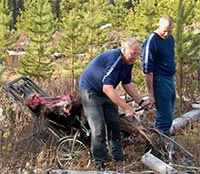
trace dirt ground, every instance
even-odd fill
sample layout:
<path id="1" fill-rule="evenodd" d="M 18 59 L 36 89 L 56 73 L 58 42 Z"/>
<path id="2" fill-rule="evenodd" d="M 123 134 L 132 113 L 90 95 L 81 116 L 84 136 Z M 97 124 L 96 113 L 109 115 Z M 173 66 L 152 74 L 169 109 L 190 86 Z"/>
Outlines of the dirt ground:
<path id="1" fill-rule="evenodd" d="M 56 154 L 56 150 L 58 143 L 58 138 L 48 131 L 48 121 L 42 117 L 37 117 L 33 115 L 27 107 L 16 102 L 11 94 L 1 87 L 0 94 L 0 108 L 2 108 L 2 113 L 0 117 L 0 164 L 1 168 L 0 171 L 6 174 L 11 171 L 14 173 L 23 173 L 24 170 L 29 173 L 33 173 L 34 169 L 59 169 L 60 167 L 58 164 Z M 175 168 L 180 172 L 189 170 L 195 173 L 200 173 L 200 121 L 197 120 L 188 124 L 182 129 L 175 133 L 175 141 L 181 145 L 194 156 L 193 161 L 194 163 L 189 164 L 187 160 L 185 162 L 176 148 L 174 149 L 176 152 L 173 159 Z M 148 148 L 143 136 L 137 135 L 134 137 L 125 137 L 126 140 L 124 146 L 125 161 L 118 167 L 121 173 L 144 173 L 151 172 L 153 171 L 140 162 L 140 158 L 147 152 Z M 42 88 L 50 94 L 58 95 L 67 93 L 68 91 L 67 86 L 69 82 L 56 78 L 54 80 L 42 82 L 39 83 Z M 155 111 L 148 111 L 141 115 L 141 118 L 148 127 L 153 125 Z M 95 170 L 94 166 L 90 165 L 87 169 L 83 166 L 74 165 L 70 169 L 79 170 Z M 117 166 L 110 161 L 107 165 L 110 170 L 115 170 Z M 191 110 L 191 104 L 186 103 L 185 113 Z M 182 116 L 177 107 L 175 111 L 175 116 L 178 117 Z M 164 154 L 163 153 L 165 162 L 169 163 L 168 155 Z"/>

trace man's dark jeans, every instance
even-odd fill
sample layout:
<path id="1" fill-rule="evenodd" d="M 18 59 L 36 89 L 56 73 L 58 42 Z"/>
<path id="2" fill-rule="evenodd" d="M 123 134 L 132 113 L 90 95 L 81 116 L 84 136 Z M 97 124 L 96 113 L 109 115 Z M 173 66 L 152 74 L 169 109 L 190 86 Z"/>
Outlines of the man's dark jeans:
<path id="1" fill-rule="evenodd" d="M 156 101 L 155 108 L 156 106 L 156 116 L 155 127 L 161 131 L 165 134 L 168 135 L 170 127 L 171 127 L 173 121 L 174 115 L 173 117 L 174 108 L 176 97 L 175 86 L 174 81 L 174 77 L 162 76 L 154 76 L 154 93 Z"/>
<path id="2" fill-rule="evenodd" d="M 123 159 L 123 153 L 122 148 L 120 142 L 120 123 L 118 115 L 118 107 L 107 97 L 105 95 L 99 94 L 93 91 L 89 90 L 81 90 L 81 97 L 86 117 L 87 117 L 88 122 L 91 129 L 91 150 L 94 163 L 97 163 L 106 162 L 108 158 L 108 152 L 106 140 L 108 139 L 110 150 L 111 155 L 112 153 L 113 160 L 120 161 L 124 160 Z"/>

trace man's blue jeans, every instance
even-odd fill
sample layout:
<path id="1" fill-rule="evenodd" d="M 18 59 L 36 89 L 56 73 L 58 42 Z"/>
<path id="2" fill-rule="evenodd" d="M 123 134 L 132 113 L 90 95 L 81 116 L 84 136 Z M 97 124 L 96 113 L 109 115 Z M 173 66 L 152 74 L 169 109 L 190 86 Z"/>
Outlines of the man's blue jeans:
<path id="1" fill-rule="evenodd" d="M 109 98 L 104 95 L 102 95 L 90 90 L 81 90 L 81 97 L 86 117 L 87 117 L 88 122 L 91 129 L 91 150 L 94 163 L 97 163 L 106 162 L 108 158 L 107 144 L 106 141 L 108 137 L 109 142 L 110 152 L 112 154 L 113 160 L 120 161 L 124 160 L 123 159 L 123 153 L 122 148 L 120 142 L 120 123 L 118 113 L 118 108 Z"/>
<path id="2" fill-rule="evenodd" d="M 154 90 L 154 94 L 156 101 L 155 108 L 156 106 L 156 114 L 155 127 L 165 134 L 168 135 L 170 127 L 171 127 L 173 121 L 174 115 L 173 117 L 174 108 L 176 97 L 175 86 L 174 81 L 174 77 L 160 76 L 154 76 L 154 82 L 153 80 Z"/>

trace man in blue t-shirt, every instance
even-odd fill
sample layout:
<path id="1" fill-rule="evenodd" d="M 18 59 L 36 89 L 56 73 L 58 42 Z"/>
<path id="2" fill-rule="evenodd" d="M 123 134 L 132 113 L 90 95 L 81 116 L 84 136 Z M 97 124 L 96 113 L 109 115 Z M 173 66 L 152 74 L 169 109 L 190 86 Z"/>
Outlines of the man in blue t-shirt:
<path id="1" fill-rule="evenodd" d="M 131 82 L 131 74 L 134 62 L 140 57 L 141 53 L 141 46 L 135 38 L 131 38 L 122 43 L 121 48 L 114 49 L 104 52 L 100 54 L 95 58 L 91 61 L 82 74 L 79 86 L 81 94 L 81 98 L 86 116 L 91 129 L 91 149 L 93 160 L 98 170 L 105 170 L 105 163 L 108 159 L 107 149 L 106 144 L 106 140 L 108 138 L 110 147 L 110 151 L 112 155 L 113 161 L 123 161 L 124 159 L 122 149 L 120 142 L 120 124 L 118 114 L 118 106 L 124 110 L 126 116 L 131 118 L 131 117 L 135 111 L 133 107 L 128 104 L 122 99 L 120 97 L 115 89 L 121 81 L 121 83 L 124 89 L 134 101 L 140 105 L 145 105 L 149 103 L 148 101 L 144 101 L 139 95 Z M 108 136 L 106 139 L 106 134 Z"/>
<path id="2" fill-rule="evenodd" d="M 149 94 L 152 108 L 155 103 L 156 113 L 155 127 L 167 135 L 169 134 L 169 130 L 172 124 L 173 120 L 173 115 L 176 96 L 175 89 L 174 79 L 175 71 L 174 46 L 174 39 L 171 34 L 174 26 L 174 22 L 172 18 L 168 15 L 160 18 L 157 30 L 150 34 L 143 44 L 142 51 L 142 61 L 143 71 L 145 75 L 145 79 Z"/>

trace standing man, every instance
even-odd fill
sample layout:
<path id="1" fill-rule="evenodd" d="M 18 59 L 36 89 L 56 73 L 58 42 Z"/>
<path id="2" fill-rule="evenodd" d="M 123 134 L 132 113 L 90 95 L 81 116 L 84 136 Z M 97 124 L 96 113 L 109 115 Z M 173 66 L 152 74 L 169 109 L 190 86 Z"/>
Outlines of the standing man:
<path id="1" fill-rule="evenodd" d="M 142 48 L 142 61 L 143 71 L 145 75 L 145 79 L 149 94 L 150 95 L 151 107 L 155 104 L 156 112 L 155 127 L 168 136 L 169 130 L 172 124 L 175 101 L 176 98 L 174 76 L 175 75 L 174 42 L 174 38 L 171 34 L 174 26 L 173 18 L 167 15 L 160 18 L 157 30 L 150 34 L 149 36 L 145 41 Z"/>
<path id="2" fill-rule="evenodd" d="M 139 43 L 135 38 L 131 38 L 122 43 L 121 48 L 113 49 L 100 54 L 95 58 L 91 62 L 86 68 L 82 74 L 79 86 L 81 94 L 81 97 L 84 109 L 89 125 L 91 129 L 91 149 L 93 160 L 98 170 L 105 170 L 105 164 L 108 158 L 106 143 L 107 135 L 113 160 L 117 162 L 118 161 L 122 161 L 124 160 L 122 148 L 120 142 L 120 123 L 118 113 L 118 106 L 124 110 L 126 116 L 131 118 L 135 110 L 120 97 L 115 89 L 121 81 L 121 83 L 124 89 L 133 99 L 137 103 L 142 106 L 143 106 L 149 103 L 148 101 L 144 101 L 139 95 L 131 82 L 132 70 L 134 62 L 140 57 L 141 53 L 141 48 Z"/>

